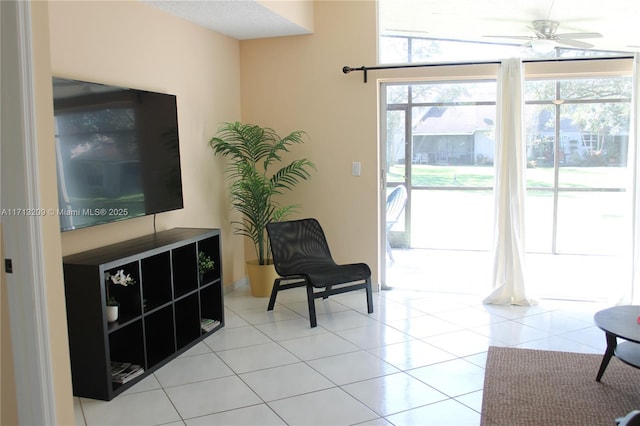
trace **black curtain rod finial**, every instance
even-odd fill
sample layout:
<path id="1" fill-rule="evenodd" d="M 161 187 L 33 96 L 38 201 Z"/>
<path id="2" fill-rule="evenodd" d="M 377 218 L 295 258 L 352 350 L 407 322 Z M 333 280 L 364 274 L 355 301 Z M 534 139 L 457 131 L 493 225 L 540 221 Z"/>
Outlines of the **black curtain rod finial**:
<path id="1" fill-rule="evenodd" d="M 366 71 L 366 67 L 364 66 L 358 67 L 360 68 L 355 68 L 348 66 L 344 66 L 342 70 L 343 72 L 343 73 L 347 74 L 353 71 Z"/>
<path id="2" fill-rule="evenodd" d="M 364 81 L 366 84 L 367 80 L 367 70 L 368 68 L 364 66 L 358 67 L 360 68 L 355 68 L 347 66 L 344 66 L 342 70 L 344 74 L 347 74 L 353 71 L 363 71 L 364 75 Z"/>

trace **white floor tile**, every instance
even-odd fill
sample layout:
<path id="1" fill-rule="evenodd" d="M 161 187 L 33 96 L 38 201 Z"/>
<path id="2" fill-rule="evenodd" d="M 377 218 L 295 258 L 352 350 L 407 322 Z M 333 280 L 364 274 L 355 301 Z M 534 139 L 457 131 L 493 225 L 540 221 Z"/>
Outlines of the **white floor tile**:
<path id="1" fill-rule="evenodd" d="M 337 331 L 352 328 L 366 326 L 374 322 L 377 322 L 373 316 L 367 314 L 365 309 L 363 313 L 353 310 L 348 310 L 346 311 L 342 311 L 318 315 L 317 316 L 317 320 L 318 324 L 331 331 Z"/>
<path id="2" fill-rule="evenodd" d="M 431 426 L 475 426 L 480 425 L 480 414 L 473 410 L 454 400 L 444 401 L 410 410 L 386 417 L 390 422 L 396 426 L 412 426 L 416 425 Z"/>
<path id="3" fill-rule="evenodd" d="M 158 381 L 163 387 L 174 386 L 182 384 L 234 375 L 234 372 L 226 365 L 222 361 L 219 357 L 211 353 L 185 357 L 176 359 L 159 369 L 154 374 Z"/>
<path id="4" fill-rule="evenodd" d="M 250 324 L 260 324 L 299 318 L 302 316 L 282 305 L 281 305 L 270 311 L 267 310 L 267 304 L 257 309 L 240 310 L 236 310 L 236 313 Z"/>
<path id="5" fill-rule="evenodd" d="M 488 337 L 492 337 L 505 343 L 506 345 L 513 346 L 546 337 L 547 334 L 542 331 L 515 321 L 504 321 L 478 327 L 471 328 L 471 330 Z"/>
<path id="6" fill-rule="evenodd" d="M 218 351 L 217 355 L 237 374 L 268 368 L 290 364 L 298 362 L 299 359 L 275 342 L 222 351 Z"/>
<path id="7" fill-rule="evenodd" d="M 599 351 L 593 347 L 569 340 L 560 336 L 550 336 L 541 339 L 528 342 L 515 346 L 521 348 L 534 349 L 555 351 L 559 351 L 581 353 L 590 353 L 601 354 L 605 351 Z"/>
<path id="8" fill-rule="evenodd" d="M 240 377 L 245 383 L 265 401 L 271 401 L 330 388 L 335 386 L 332 382 L 306 364 L 302 363 L 294 364 L 241 374 Z"/>
<path id="9" fill-rule="evenodd" d="M 244 408 L 237 409 L 215 414 L 204 416 L 186 420 L 185 423 L 188 426 L 209 426 L 213 425 L 236 426 L 275 426 L 286 425 L 283 420 L 278 417 L 265 403 Z"/>
<path id="10" fill-rule="evenodd" d="M 386 419 L 382 418 L 378 418 L 376 419 L 359 423 L 355 426 L 393 426 L 392 423 L 388 422 Z"/>
<path id="11" fill-rule="evenodd" d="M 271 402 L 268 404 L 288 425 L 330 425 L 334 426 L 345 425 L 350 425 L 376 419 L 378 415 L 344 391 L 337 387 L 312 393 Z"/>
<path id="12" fill-rule="evenodd" d="M 407 371 L 407 373 L 450 397 L 456 397 L 465 394 L 482 390 L 484 383 L 484 375 L 485 369 L 477 366 L 463 359 L 458 358 L 453 360 L 419 368 Z"/>
<path id="13" fill-rule="evenodd" d="M 162 388 L 161 384 L 158 381 L 154 374 L 151 374 L 140 381 L 122 393 L 123 395 L 133 393 L 143 392 Z"/>
<path id="14" fill-rule="evenodd" d="M 236 376 L 232 376 L 166 388 L 165 391 L 171 402 L 167 401 L 167 406 L 173 404 L 182 418 L 187 419 L 258 404 L 262 402 L 250 388 Z M 136 424 L 134 423 L 121 423 L 125 424 Z"/>
<path id="15" fill-rule="evenodd" d="M 482 368 L 485 368 L 488 353 L 486 352 L 483 352 L 472 355 L 461 358 L 473 364 Z"/>
<path id="16" fill-rule="evenodd" d="M 328 332 L 327 330 L 320 326 L 312 328 L 310 326 L 309 320 L 306 318 L 296 318 L 296 319 L 273 322 L 270 323 L 258 324 L 255 327 L 269 337 L 275 341 L 279 341 L 319 334 Z"/>
<path id="17" fill-rule="evenodd" d="M 519 322 L 540 330 L 551 335 L 561 334 L 586 328 L 593 326 L 593 321 L 590 322 L 575 318 L 575 316 L 559 311 L 553 311 L 525 317 L 517 320 Z"/>
<path id="18" fill-rule="evenodd" d="M 268 337 L 253 326 L 246 326 L 242 327 L 229 329 L 227 328 L 223 328 L 204 340 L 205 344 L 214 351 L 219 351 L 243 347 L 272 342 Z"/>
<path id="19" fill-rule="evenodd" d="M 79 398 L 74 396 L 73 400 L 74 404 L 74 412 L 75 426 L 85 426 L 86 424 L 84 417 L 84 414 L 82 410 L 82 406 Z"/>
<path id="20" fill-rule="evenodd" d="M 345 391 L 380 415 L 385 416 L 447 399 L 446 395 L 425 384 L 406 373 L 401 372 L 342 386 Z"/>
<path id="21" fill-rule="evenodd" d="M 110 401 L 103 401 L 81 398 L 82 407 L 87 426 L 126 425 L 156 425 L 180 420 L 180 417 L 165 393 L 161 389 L 152 391 L 121 395 Z"/>
<path id="22" fill-rule="evenodd" d="M 456 397 L 455 400 L 461 403 L 479 413 L 481 413 L 482 406 L 483 392 L 482 390 L 473 392 Z"/>
<path id="23" fill-rule="evenodd" d="M 293 339 L 287 340 L 280 342 L 282 346 L 302 360 L 306 361 L 339 354 L 357 351 L 358 347 L 342 338 L 332 333 L 324 333 Z"/>
<path id="24" fill-rule="evenodd" d="M 513 320 L 540 313 L 546 312 L 546 310 L 538 304 L 529 306 L 505 305 L 483 304 L 477 308 L 502 317 L 506 319 Z"/>
<path id="25" fill-rule="evenodd" d="M 365 351 L 359 351 L 312 360 L 307 362 L 310 366 L 338 385 L 342 385 L 355 382 L 395 373 L 400 371 L 395 367 L 379 358 Z"/>
<path id="26" fill-rule="evenodd" d="M 446 348 L 446 351 L 451 353 L 459 357 L 463 357 L 483 352 L 485 352 L 490 345 L 497 346 L 506 346 L 506 343 L 493 336 L 489 337 L 480 334 L 469 330 L 461 330 L 455 332 L 424 338 L 423 341 L 440 348 Z"/>
<path id="27" fill-rule="evenodd" d="M 350 310 L 348 306 L 335 302 L 331 299 L 316 299 L 315 306 L 317 316 L 318 315 L 343 311 Z M 291 310 L 308 319 L 309 317 L 309 310 L 306 298 L 301 301 L 285 303 L 284 306 Z"/>
<path id="28" fill-rule="evenodd" d="M 224 329 L 228 329 L 232 328 L 243 327 L 250 325 L 249 323 L 227 307 L 225 307 L 225 316 L 224 321 L 225 319 Z"/>
<path id="29" fill-rule="evenodd" d="M 455 356 L 451 353 L 419 340 L 413 340 L 384 346 L 368 350 L 368 351 L 390 364 L 401 370 L 406 370 L 420 367 L 441 362 L 455 358 Z"/>
<path id="30" fill-rule="evenodd" d="M 489 312 L 473 308 L 466 307 L 444 312 L 438 314 L 438 317 L 453 324 L 468 328 L 472 328 L 495 323 L 506 321 L 506 318 L 496 314 Z"/>
<path id="31" fill-rule="evenodd" d="M 395 321 L 400 321 L 419 316 L 424 315 L 424 313 L 418 310 L 412 308 L 404 304 L 391 301 L 384 302 L 380 300 L 377 305 L 375 305 L 373 314 L 370 314 L 377 320 L 384 323 L 389 323 Z"/>
<path id="32" fill-rule="evenodd" d="M 180 357 L 185 357 L 204 354 L 211 353 L 211 349 L 205 344 L 201 341 L 180 355 Z"/>
<path id="33" fill-rule="evenodd" d="M 422 338 L 451 332 L 461 330 L 461 326 L 452 323 L 444 320 L 434 315 L 423 314 L 420 316 L 412 317 L 410 321 L 404 320 L 394 321 L 387 323 L 391 326 L 415 338 Z"/>
<path id="34" fill-rule="evenodd" d="M 412 337 L 394 328 L 378 322 L 371 322 L 363 327 L 351 328 L 335 332 L 336 334 L 345 339 L 364 349 L 368 349 L 401 342 L 412 340 Z"/>

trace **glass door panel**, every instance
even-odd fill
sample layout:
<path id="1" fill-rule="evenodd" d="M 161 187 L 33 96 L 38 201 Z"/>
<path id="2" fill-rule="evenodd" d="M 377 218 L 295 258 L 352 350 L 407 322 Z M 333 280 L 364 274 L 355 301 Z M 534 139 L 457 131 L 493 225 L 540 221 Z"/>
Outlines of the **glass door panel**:
<path id="1" fill-rule="evenodd" d="M 409 233 L 407 216 L 408 210 L 404 208 L 392 207 L 392 202 L 389 196 L 394 189 L 401 185 L 408 189 L 406 169 L 407 148 L 406 109 L 402 108 L 387 111 L 386 118 L 387 122 L 386 165 L 386 193 L 387 199 L 386 218 L 387 224 L 386 229 L 387 247 L 407 247 Z M 397 87 L 393 86 L 396 97 L 403 98 L 402 91 Z M 406 89 L 406 85 L 401 87 Z"/>
<path id="2" fill-rule="evenodd" d="M 526 82 L 527 173 L 526 226 L 525 231 L 528 256 L 527 280 L 537 286 L 541 297 L 584 299 L 606 299 L 612 296 L 610 280 L 599 280 L 603 270 L 616 277 L 618 289 L 631 278 L 619 269 L 624 263 L 622 254 L 629 249 L 628 205 L 627 184 L 628 175 L 627 160 L 630 96 L 630 78 L 624 77 L 595 79 L 531 80 Z"/>
<path id="3" fill-rule="evenodd" d="M 477 283 L 485 284 L 490 278 L 491 263 L 487 261 L 493 233 L 493 197 L 492 190 L 494 178 L 493 162 L 495 145 L 495 81 L 417 83 L 408 85 L 382 85 L 386 97 L 383 148 L 386 159 L 385 169 L 387 194 L 400 184 L 406 185 L 408 196 L 404 219 L 394 226 L 388 234 L 395 256 L 394 262 L 387 264 L 385 281 L 392 286 L 413 285 L 424 290 L 473 291 Z"/>

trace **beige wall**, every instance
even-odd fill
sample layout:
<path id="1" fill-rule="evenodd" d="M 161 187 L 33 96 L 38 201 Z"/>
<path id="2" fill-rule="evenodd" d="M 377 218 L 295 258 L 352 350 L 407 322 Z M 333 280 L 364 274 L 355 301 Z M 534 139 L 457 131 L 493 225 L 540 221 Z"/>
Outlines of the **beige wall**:
<path id="1" fill-rule="evenodd" d="M 233 255 L 243 242 L 229 232 L 228 203 L 220 159 L 214 157 L 207 143 L 222 121 L 239 120 L 240 114 L 239 41 L 203 28 L 136 1 L 56 2 L 50 4 L 50 33 L 52 73 L 56 76 L 124 86 L 173 94 L 177 95 L 184 201 L 185 209 L 156 215 L 156 229 L 161 230 L 177 227 L 209 227 L 222 228 L 224 245 L 223 264 L 225 285 L 240 280 L 244 275 L 241 256 Z M 153 217 L 144 217 L 96 227 L 62 233 L 62 245 L 63 255 L 154 232 Z"/>
<path id="2" fill-rule="evenodd" d="M 257 0 L 257 3 L 261 4 L 266 8 L 274 12 L 283 18 L 287 19 L 290 22 L 306 30 L 312 34 L 314 27 L 313 0 L 289 0 L 285 1 L 263 0 Z"/>
<path id="3" fill-rule="evenodd" d="M 344 65 L 374 64 L 376 60 L 376 7 L 374 1 L 320 1 L 315 3 L 314 35 L 241 41 L 242 85 L 242 120 L 272 127 L 280 134 L 301 128 L 309 134 L 309 142 L 294 148 L 294 157 L 307 157 L 316 163 L 317 169 L 309 182 L 303 182 L 289 195 L 290 201 L 303 204 L 303 208 L 298 217 L 316 216 L 325 228 L 336 261 L 366 261 L 374 269 L 377 264 L 378 243 L 377 230 L 378 211 L 377 132 L 377 95 L 375 83 L 362 84 L 361 76 L 344 75 L 341 70 Z M 360 161 L 362 165 L 362 177 L 351 177 L 351 161 Z"/>

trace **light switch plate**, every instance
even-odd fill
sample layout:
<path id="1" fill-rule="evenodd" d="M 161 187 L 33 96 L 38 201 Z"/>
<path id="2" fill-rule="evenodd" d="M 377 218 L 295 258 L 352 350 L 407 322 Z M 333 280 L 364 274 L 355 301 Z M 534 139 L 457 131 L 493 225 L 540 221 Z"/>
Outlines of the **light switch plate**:
<path id="1" fill-rule="evenodd" d="M 359 162 L 352 162 L 352 176 L 360 176 L 361 172 L 361 163 Z"/>

